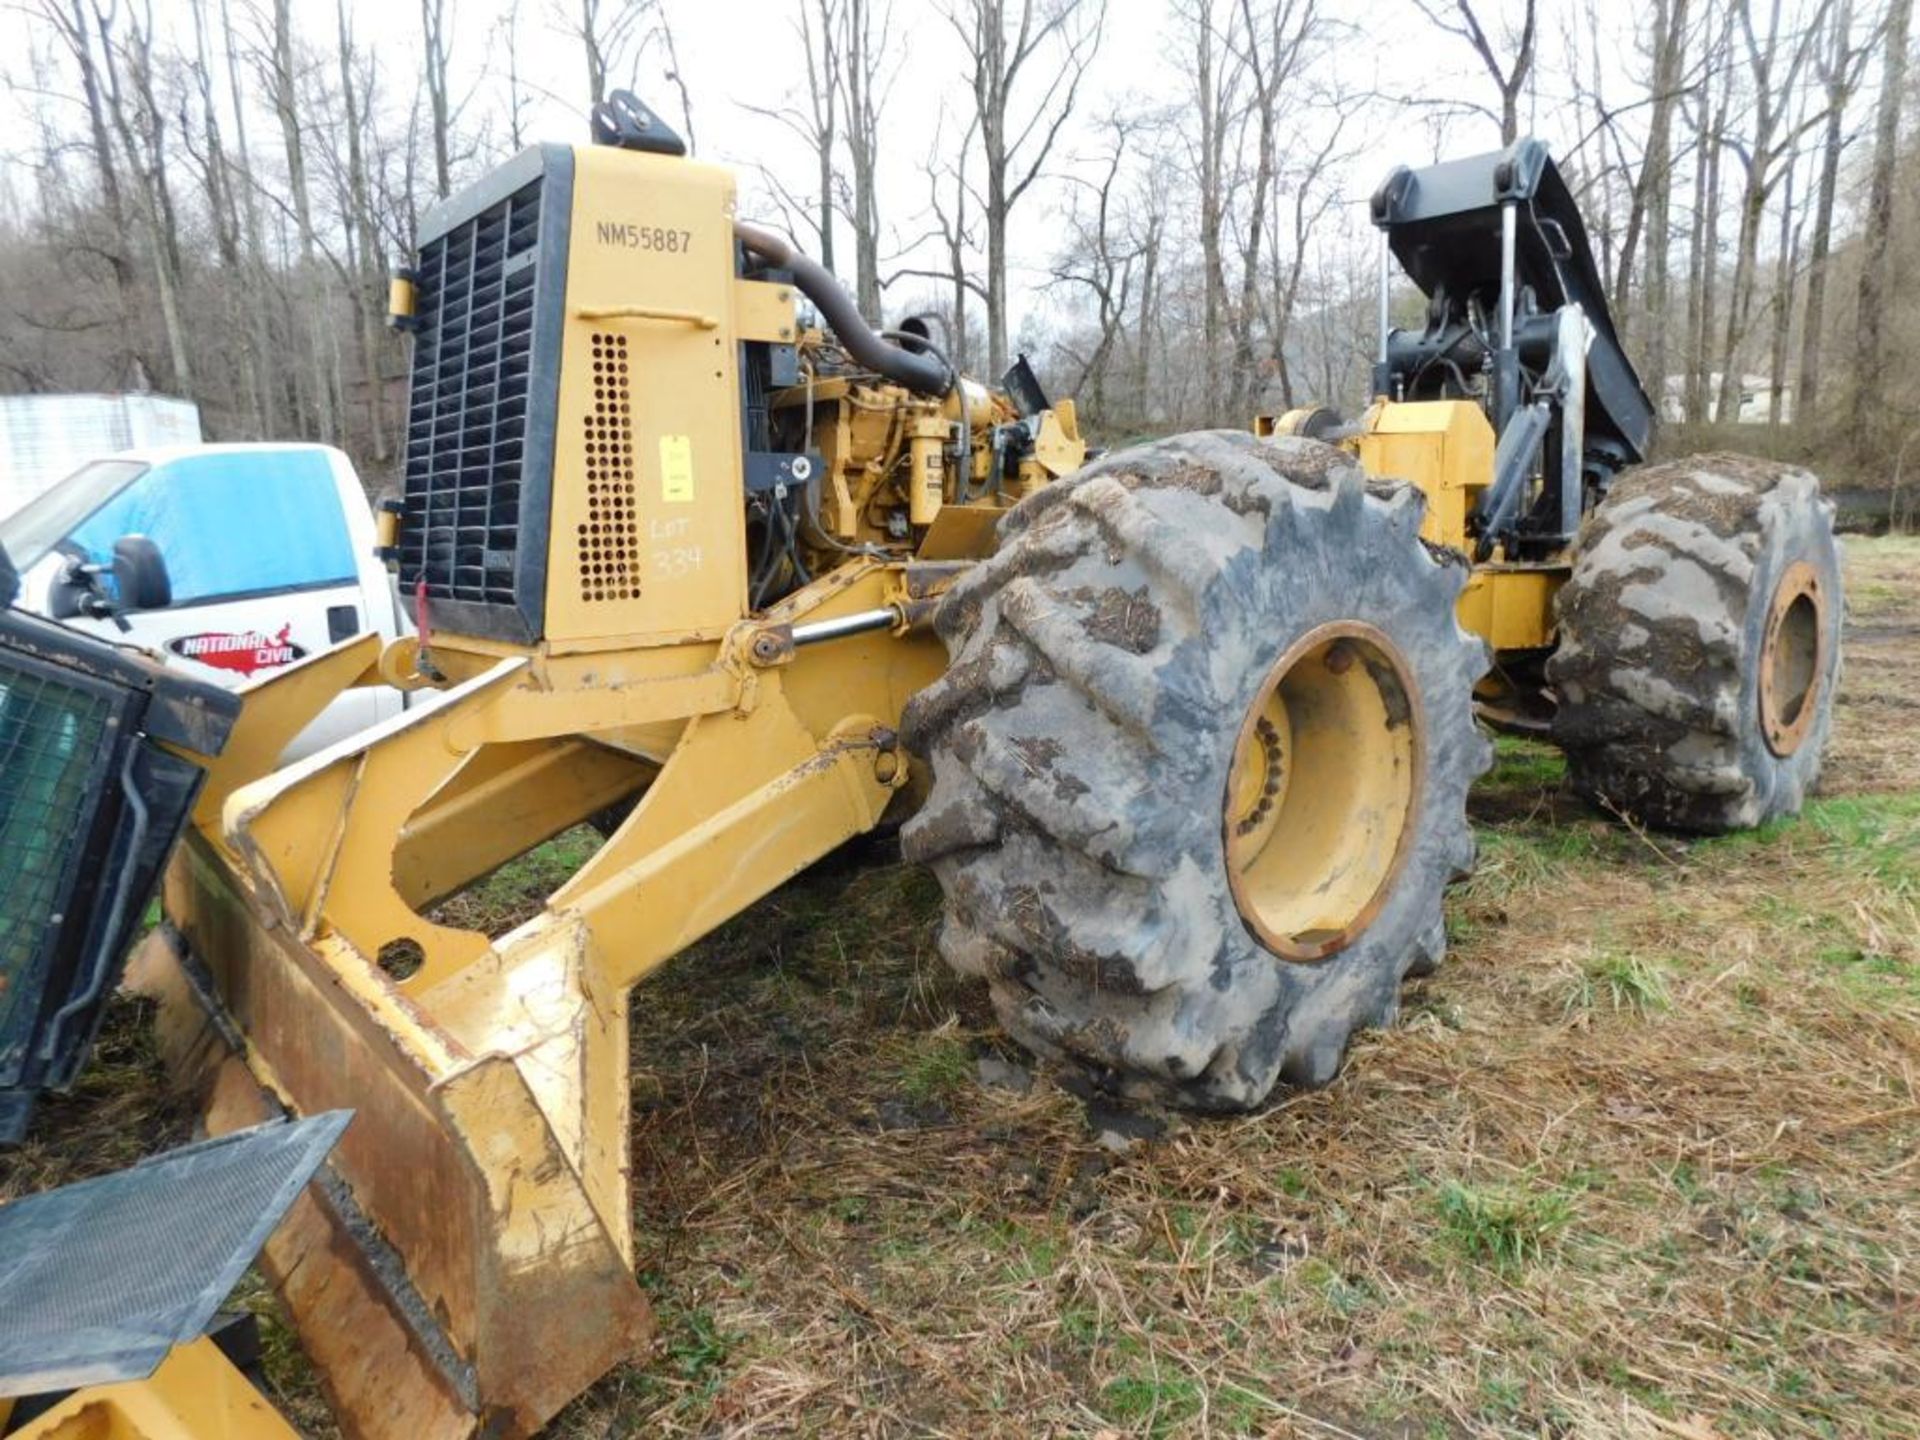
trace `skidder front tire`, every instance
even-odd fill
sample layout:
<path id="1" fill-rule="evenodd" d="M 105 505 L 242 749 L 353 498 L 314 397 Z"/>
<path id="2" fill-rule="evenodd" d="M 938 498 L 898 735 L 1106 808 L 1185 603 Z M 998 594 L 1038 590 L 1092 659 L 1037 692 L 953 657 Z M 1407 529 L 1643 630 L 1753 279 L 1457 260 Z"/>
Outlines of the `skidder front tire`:
<path id="1" fill-rule="evenodd" d="M 1390 1020 L 1403 976 L 1435 965 L 1444 946 L 1441 892 L 1473 862 L 1465 793 L 1492 753 L 1473 721 L 1470 695 L 1487 653 L 1454 619 L 1465 568 L 1436 559 L 1417 538 L 1424 502 L 1409 486 L 1369 481 L 1347 455 L 1319 442 L 1209 431 L 1114 453 L 1027 498 L 1001 521 L 1001 550 L 958 581 L 936 618 L 952 667 L 907 707 L 905 738 L 932 762 L 933 792 L 901 836 L 907 857 L 931 865 L 946 892 L 941 952 L 961 972 L 985 977 L 1002 1023 L 1032 1049 L 1084 1065 L 1107 1090 L 1218 1111 L 1257 1106 L 1280 1078 L 1312 1086 L 1333 1078 L 1353 1029 Z"/>
<path id="2" fill-rule="evenodd" d="M 1558 699 L 1553 736 L 1566 754 L 1572 786 L 1604 807 L 1661 828 L 1704 833 L 1728 832 L 1797 813 L 1818 776 L 1839 677 L 1843 592 L 1832 510 L 1811 474 L 1787 465 L 1729 454 L 1707 454 L 1629 471 L 1581 526 L 1572 575 L 1556 599 L 1561 641 L 1546 670 Z"/>

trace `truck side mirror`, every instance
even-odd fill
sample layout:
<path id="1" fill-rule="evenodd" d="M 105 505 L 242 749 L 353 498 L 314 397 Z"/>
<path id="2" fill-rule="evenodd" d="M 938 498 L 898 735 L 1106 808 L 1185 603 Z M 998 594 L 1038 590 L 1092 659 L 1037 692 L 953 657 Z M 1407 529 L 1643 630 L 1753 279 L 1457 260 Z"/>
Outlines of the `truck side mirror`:
<path id="1" fill-rule="evenodd" d="M 82 556 L 69 557 L 48 591 L 49 611 L 53 619 L 62 620 L 83 616 L 98 619 L 112 619 L 125 631 L 125 613 L 166 608 L 172 601 L 170 576 L 157 543 L 143 535 L 126 535 L 115 541 L 111 564 L 89 564 Z M 110 595 L 100 580 L 105 573 L 114 576 L 114 593 Z"/>
<path id="2" fill-rule="evenodd" d="M 68 557 L 63 562 L 48 591 L 47 601 L 50 618 L 62 621 L 97 613 L 95 606 L 104 603 L 105 597 L 101 595 L 97 577 L 93 572 L 97 567 L 89 567 L 80 557 Z"/>
<path id="3" fill-rule="evenodd" d="M 143 535 L 126 535 L 115 541 L 112 568 L 118 594 L 118 609 L 125 611 L 162 609 L 170 605 L 172 600 L 171 582 L 162 552 L 153 540 Z"/>

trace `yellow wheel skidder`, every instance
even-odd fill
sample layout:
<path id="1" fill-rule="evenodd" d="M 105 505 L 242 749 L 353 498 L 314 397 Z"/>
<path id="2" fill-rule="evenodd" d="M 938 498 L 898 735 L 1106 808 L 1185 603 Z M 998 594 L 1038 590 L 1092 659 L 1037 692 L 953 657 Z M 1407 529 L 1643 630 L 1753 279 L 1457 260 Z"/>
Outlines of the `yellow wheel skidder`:
<path id="1" fill-rule="evenodd" d="M 1680 824 L 1744 824 L 1795 805 L 1816 765 L 1837 655 L 1838 573 L 1811 480 L 1750 462 L 1655 470 L 1650 491 L 1609 482 L 1643 454 L 1650 413 L 1599 305 L 1579 220 L 1539 146 L 1395 177 L 1377 204 L 1384 235 L 1434 303 L 1427 332 L 1386 337 L 1373 406 L 1354 427 L 1298 414 L 1253 435 L 1187 435 L 1088 462 L 1070 403 L 1050 403 L 1022 363 L 995 389 L 954 374 L 925 332 L 875 335 L 819 266 L 735 218 L 731 175 L 689 159 L 658 119 L 624 96 L 596 117 L 597 145 L 532 149 L 429 214 L 395 304 L 414 346 L 404 485 L 388 538 L 418 636 L 348 641 L 252 689 L 166 885 L 167 922 L 140 958 L 170 1056 L 200 1086 L 216 1132 L 277 1112 L 352 1107 L 359 1116 L 264 1261 L 352 1434 L 527 1434 L 650 1333 L 632 1265 L 627 991 L 656 967 L 849 837 L 917 807 L 903 840 L 946 887 L 945 955 L 986 980 L 1010 1029 L 1117 1090 L 1221 1109 L 1257 1105 L 1277 1082 L 1329 1079 L 1352 1029 L 1390 1016 L 1400 978 L 1440 958 L 1442 887 L 1472 864 L 1464 794 L 1490 753 L 1472 712 L 1561 732 L 1580 783 L 1624 809 Z M 435 920 L 437 903 L 539 842 L 595 816 L 609 837 L 532 921 L 493 937 Z M 410 691 L 402 718 L 278 771 L 284 743 L 344 685 Z"/>

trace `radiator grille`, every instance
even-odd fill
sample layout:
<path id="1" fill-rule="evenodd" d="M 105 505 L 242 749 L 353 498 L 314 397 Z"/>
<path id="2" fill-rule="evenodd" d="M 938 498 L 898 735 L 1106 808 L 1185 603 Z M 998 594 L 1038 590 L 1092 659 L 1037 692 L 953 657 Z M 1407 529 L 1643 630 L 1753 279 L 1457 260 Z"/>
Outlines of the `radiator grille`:
<path id="1" fill-rule="evenodd" d="M 598 332 L 593 336 L 594 412 L 585 419 L 585 468 L 589 518 L 579 526 L 581 598 L 590 602 L 629 600 L 639 596 L 639 564 L 627 338 Z"/>
<path id="2" fill-rule="evenodd" d="M 105 762 L 114 753 L 108 726 L 116 705 L 109 693 L 73 685 L 55 677 L 10 667 L 0 668 L 0 856 L 4 856 L 8 879 L 0 891 L 0 1064 L 24 1037 L 13 1008 L 36 1001 L 42 987 L 38 971 L 43 963 L 94 812 L 91 796 Z"/>
<path id="3" fill-rule="evenodd" d="M 525 469 L 533 358 L 542 183 L 537 179 L 421 247 L 404 485 L 405 512 L 400 543 L 400 577 L 409 596 L 423 577 L 430 599 L 508 605 L 514 603 L 521 492 Z"/>

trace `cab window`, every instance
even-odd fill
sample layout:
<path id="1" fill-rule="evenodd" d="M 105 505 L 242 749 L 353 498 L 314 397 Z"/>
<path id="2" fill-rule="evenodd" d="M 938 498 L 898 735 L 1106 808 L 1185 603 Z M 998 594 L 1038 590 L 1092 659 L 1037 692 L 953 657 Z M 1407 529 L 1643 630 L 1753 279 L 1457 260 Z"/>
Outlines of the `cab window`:
<path id="1" fill-rule="evenodd" d="M 356 565 L 331 466 L 324 452 L 260 452 L 196 454 L 163 462 L 146 471 L 73 529 L 65 543 L 97 563 L 111 562 L 114 540 L 133 533 L 154 540 L 166 562 L 176 607 L 258 593 L 355 583 Z"/>

